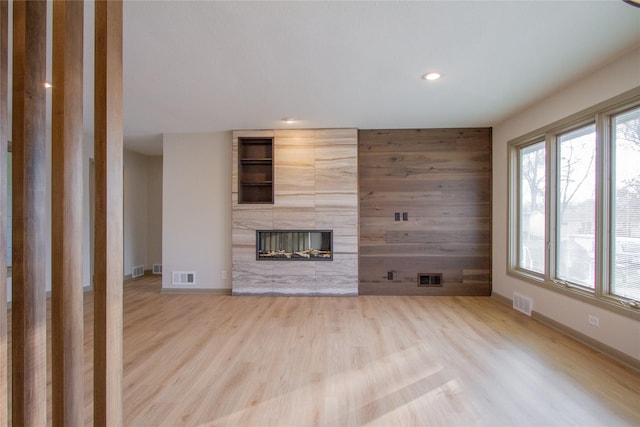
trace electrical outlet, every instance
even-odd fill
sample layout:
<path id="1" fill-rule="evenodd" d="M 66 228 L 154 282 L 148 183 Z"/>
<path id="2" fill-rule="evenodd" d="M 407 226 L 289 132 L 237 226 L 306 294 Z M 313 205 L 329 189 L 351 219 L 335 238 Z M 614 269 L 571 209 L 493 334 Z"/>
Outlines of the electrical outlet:
<path id="1" fill-rule="evenodd" d="M 221 273 L 221 278 L 222 280 L 226 280 L 227 278 L 227 274 L 226 270 L 222 270 Z"/>
<path id="2" fill-rule="evenodd" d="M 599 327 L 599 319 L 597 316 L 593 315 L 589 314 L 591 315 L 588 315 L 588 323 L 593 326 L 595 327 Z"/>

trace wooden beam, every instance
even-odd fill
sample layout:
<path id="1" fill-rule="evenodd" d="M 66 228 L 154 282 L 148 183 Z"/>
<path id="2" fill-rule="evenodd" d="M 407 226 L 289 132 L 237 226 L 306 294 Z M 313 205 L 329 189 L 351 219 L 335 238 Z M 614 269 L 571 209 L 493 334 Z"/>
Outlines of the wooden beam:
<path id="1" fill-rule="evenodd" d="M 46 43 L 46 1 L 14 1 L 13 6 L 13 72 L 12 125 L 13 165 L 13 218 L 12 319 L 12 422 L 14 426 L 45 426 L 47 422 L 46 400 L 47 396 L 46 343 L 46 290 L 45 241 L 46 147 L 45 109 Z"/>
<path id="2" fill-rule="evenodd" d="M 94 341 L 94 423 L 95 427 L 122 426 L 122 337 L 123 305 L 122 301 L 123 283 L 123 140 L 122 117 L 122 2 L 100 0 L 95 2 L 95 222 Z"/>
<path id="3" fill-rule="evenodd" d="M 83 103 L 83 1 L 55 1 L 53 6 L 52 97 L 52 237 L 52 341 L 52 426 L 83 426 L 84 393 L 83 386 L 83 301 L 82 278 L 82 171 Z"/>
<path id="4" fill-rule="evenodd" d="M 8 172 L 7 168 L 8 134 L 8 6 L 7 0 L 0 0 L 0 427 L 5 427 L 8 423 L 8 350 L 7 321 L 7 216 L 7 184 Z"/>

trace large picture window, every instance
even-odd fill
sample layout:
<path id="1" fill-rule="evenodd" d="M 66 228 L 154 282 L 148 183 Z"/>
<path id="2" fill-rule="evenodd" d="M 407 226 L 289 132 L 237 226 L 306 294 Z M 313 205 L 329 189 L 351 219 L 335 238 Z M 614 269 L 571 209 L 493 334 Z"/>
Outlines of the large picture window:
<path id="1" fill-rule="evenodd" d="M 509 274 L 537 284 L 605 306 L 634 311 L 640 310 L 640 88 L 600 105 L 509 142 L 510 175 Z"/>

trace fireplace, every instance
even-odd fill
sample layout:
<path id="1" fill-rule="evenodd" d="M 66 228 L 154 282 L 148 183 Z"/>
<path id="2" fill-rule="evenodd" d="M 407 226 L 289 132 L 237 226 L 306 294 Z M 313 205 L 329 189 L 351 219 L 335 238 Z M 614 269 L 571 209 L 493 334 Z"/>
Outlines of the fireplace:
<path id="1" fill-rule="evenodd" d="M 332 230 L 256 230 L 256 259 L 268 261 L 331 261 L 333 258 L 332 246 L 333 240 L 333 235 Z"/>

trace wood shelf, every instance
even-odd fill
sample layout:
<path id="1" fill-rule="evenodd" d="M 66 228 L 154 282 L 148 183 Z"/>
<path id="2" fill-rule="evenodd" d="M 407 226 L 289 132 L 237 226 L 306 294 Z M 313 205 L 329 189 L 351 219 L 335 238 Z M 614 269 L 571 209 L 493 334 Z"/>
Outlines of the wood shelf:
<path id="1" fill-rule="evenodd" d="M 239 194 L 238 203 L 243 204 L 272 204 L 274 199 L 273 194 L 273 138 L 238 138 L 238 159 L 239 163 L 238 168 Z"/>
<path id="2" fill-rule="evenodd" d="M 270 137 L 263 138 L 257 137 L 252 138 L 250 137 L 242 137 L 239 139 L 242 139 L 245 146 L 252 145 L 272 145 L 272 138 Z"/>
<path id="3" fill-rule="evenodd" d="M 245 186 L 270 186 L 272 185 L 272 181 L 254 181 L 252 182 L 241 182 L 240 185 Z"/>
<path id="4" fill-rule="evenodd" d="M 264 164 L 268 165 L 272 164 L 272 158 L 243 158 L 241 159 L 240 160 L 241 164 L 245 165 L 260 164 Z"/>

